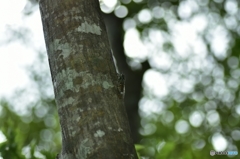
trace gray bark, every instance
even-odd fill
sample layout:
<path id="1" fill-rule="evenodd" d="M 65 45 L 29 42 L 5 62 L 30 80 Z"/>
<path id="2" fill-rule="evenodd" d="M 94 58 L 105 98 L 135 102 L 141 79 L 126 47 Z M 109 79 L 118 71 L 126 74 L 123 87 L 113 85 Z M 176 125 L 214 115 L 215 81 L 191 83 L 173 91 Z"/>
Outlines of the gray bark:
<path id="1" fill-rule="evenodd" d="M 117 75 L 112 57 L 111 51 L 108 40 L 106 31 L 100 11 L 98 0 L 42 0 L 39 2 L 41 14 L 45 39 L 54 89 L 56 102 L 59 116 L 62 134 L 62 149 L 58 156 L 59 159 L 135 159 L 137 157 L 131 137 L 124 105 L 118 87 Z"/>

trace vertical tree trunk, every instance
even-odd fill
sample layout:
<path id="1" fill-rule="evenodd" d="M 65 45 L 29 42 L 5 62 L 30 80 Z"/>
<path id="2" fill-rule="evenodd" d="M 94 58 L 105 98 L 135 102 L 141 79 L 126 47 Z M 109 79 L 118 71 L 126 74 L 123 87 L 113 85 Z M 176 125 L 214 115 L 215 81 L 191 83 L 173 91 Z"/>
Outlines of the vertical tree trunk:
<path id="1" fill-rule="evenodd" d="M 100 11 L 98 0 L 40 0 L 40 8 L 46 45 L 48 54 L 52 78 L 62 133 L 62 149 L 58 159 L 133 159 L 137 158 L 133 143 L 131 138 L 129 126 L 122 98 L 118 88 L 118 80 L 110 49 L 106 31 Z"/>

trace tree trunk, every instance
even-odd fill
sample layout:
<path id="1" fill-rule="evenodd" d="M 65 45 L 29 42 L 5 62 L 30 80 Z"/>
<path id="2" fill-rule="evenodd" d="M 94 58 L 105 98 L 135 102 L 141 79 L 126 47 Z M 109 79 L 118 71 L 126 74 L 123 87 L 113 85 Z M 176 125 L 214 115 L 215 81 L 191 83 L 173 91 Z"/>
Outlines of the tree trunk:
<path id="1" fill-rule="evenodd" d="M 101 14 L 98 0 L 42 0 L 39 2 L 45 39 L 56 100 L 62 133 L 62 149 L 57 158 L 61 159 L 136 159 L 137 157 L 131 137 L 129 126 L 121 93 L 118 88 L 119 84 L 107 36 L 107 34 Z"/>

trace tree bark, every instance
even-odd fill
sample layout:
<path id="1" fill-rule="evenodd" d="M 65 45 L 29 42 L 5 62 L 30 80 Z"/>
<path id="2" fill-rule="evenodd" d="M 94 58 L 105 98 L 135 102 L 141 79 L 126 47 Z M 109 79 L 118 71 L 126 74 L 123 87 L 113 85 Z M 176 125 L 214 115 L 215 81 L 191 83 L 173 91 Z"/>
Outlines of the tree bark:
<path id="1" fill-rule="evenodd" d="M 124 53 L 123 40 L 123 35 L 124 31 L 122 30 L 123 20 L 122 18 L 117 18 L 113 13 L 109 14 L 103 14 L 103 15 L 105 22 L 111 47 L 113 51 L 115 59 L 117 60 L 117 67 L 121 73 L 122 72 L 125 76 L 126 80 L 125 86 L 126 86 L 125 92 L 125 96 L 124 101 L 128 117 L 131 130 L 132 136 L 134 143 L 140 143 L 141 137 L 138 131 L 141 126 L 140 124 L 140 120 L 138 104 L 142 96 L 141 91 L 142 93 L 142 84 L 143 76 L 146 71 L 146 70 L 150 69 L 150 66 L 147 60 L 141 63 L 141 69 L 135 70 L 131 69 L 127 63 L 127 59 L 125 54 Z"/>
<path id="2" fill-rule="evenodd" d="M 104 23 L 101 14 L 98 0 L 41 0 L 39 1 L 45 39 L 54 89 L 56 102 L 59 116 L 62 134 L 62 149 L 58 157 L 60 159 L 134 159 L 137 157 L 132 140 L 121 92 L 119 92 L 118 85 L 118 79 L 111 52 Z"/>

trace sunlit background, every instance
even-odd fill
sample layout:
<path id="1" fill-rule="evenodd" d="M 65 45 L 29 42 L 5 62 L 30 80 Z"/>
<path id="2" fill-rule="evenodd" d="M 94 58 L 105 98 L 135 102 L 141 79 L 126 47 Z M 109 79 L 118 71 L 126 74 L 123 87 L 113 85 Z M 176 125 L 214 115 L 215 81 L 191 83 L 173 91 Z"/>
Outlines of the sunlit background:
<path id="1" fill-rule="evenodd" d="M 123 44 L 128 66 L 134 71 L 141 70 L 143 62 L 148 61 L 150 68 L 143 75 L 141 98 L 139 102 L 140 125 L 139 132 L 142 137 L 138 144 L 144 145 L 143 149 L 138 152 L 143 156 L 173 158 L 170 153 L 176 153 L 180 157 L 193 156 L 189 158 L 198 158 L 197 154 L 208 154 L 202 156 L 208 156 L 211 149 L 218 151 L 230 150 L 237 151 L 240 144 L 240 115 L 239 88 L 240 68 L 239 64 L 240 44 L 240 17 L 239 2 L 235 0 L 186 0 L 182 1 L 174 0 L 170 1 L 150 0 L 100 0 L 101 10 L 107 14 L 113 14 L 118 18 L 123 19 L 122 27 L 124 40 Z M 39 147 L 53 140 L 54 130 L 59 128 L 56 123 L 56 114 L 48 114 L 49 108 L 40 106 L 45 102 L 52 103 L 53 94 L 40 16 L 38 5 L 34 2 L 22 0 L 15 1 L 11 0 L 1 0 L 0 5 L 0 86 L 0 100 L 8 101 L 10 108 L 22 115 L 26 115 L 22 119 L 23 123 L 27 124 L 34 120 L 29 114 L 32 110 L 37 118 L 41 119 L 47 128 L 42 128 L 39 140 L 43 140 Z M 5 133 L 0 133 L 0 142 L 4 143 L 7 139 Z M 22 152 L 30 153 L 31 146 L 26 145 Z M 3 108 L 0 107 L 1 120 L 5 120 Z M 38 148 L 35 156 L 45 157 Z M 175 145 L 180 145 L 181 149 Z M 185 153 L 187 148 L 189 152 Z"/>

